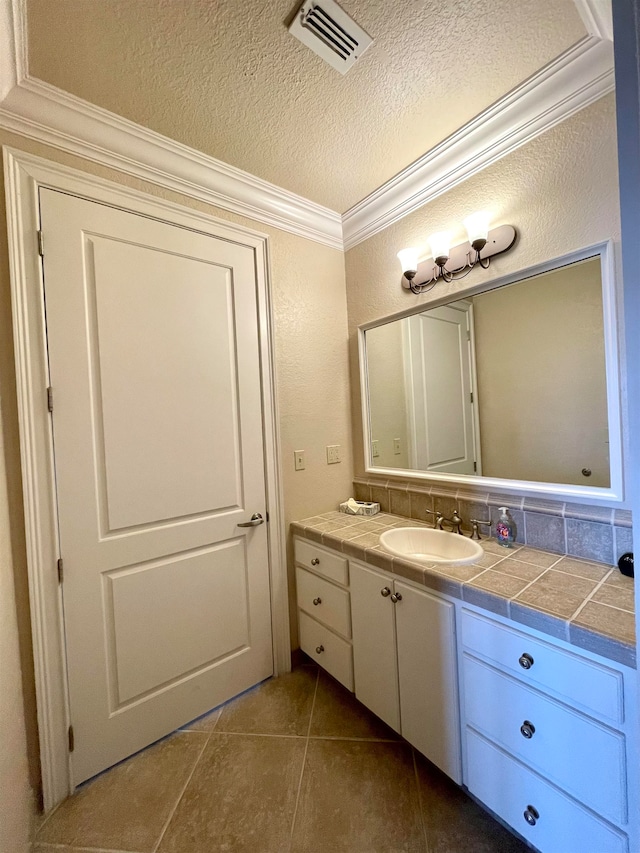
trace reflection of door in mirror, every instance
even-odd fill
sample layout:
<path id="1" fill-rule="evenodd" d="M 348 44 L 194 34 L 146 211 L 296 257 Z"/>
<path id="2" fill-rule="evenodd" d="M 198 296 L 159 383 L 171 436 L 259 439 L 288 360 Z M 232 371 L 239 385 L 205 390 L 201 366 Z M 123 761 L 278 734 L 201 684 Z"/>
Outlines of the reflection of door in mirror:
<path id="1" fill-rule="evenodd" d="M 470 302 L 460 301 L 404 319 L 403 324 L 405 359 L 405 379 L 410 442 L 409 453 L 410 467 L 432 472 L 444 471 L 450 473 L 468 474 L 481 473 L 475 449 L 481 445 L 474 432 L 477 427 L 474 411 L 474 363 L 472 356 L 473 309 Z"/>

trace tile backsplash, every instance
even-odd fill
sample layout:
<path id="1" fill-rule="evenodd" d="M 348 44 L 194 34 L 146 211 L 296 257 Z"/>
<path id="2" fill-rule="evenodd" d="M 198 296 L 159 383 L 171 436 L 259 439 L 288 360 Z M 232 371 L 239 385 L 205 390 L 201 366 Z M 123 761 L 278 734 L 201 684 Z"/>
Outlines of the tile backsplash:
<path id="1" fill-rule="evenodd" d="M 507 506 L 516 524 L 517 532 L 516 541 L 538 549 L 614 565 L 622 554 L 633 550 L 631 524 L 631 512 L 627 510 L 527 497 L 507 493 L 475 492 L 462 488 L 448 489 L 441 484 L 413 486 L 409 484 L 370 478 L 358 478 L 354 480 L 355 499 L 379 502 L 382 511 L 422 521 L 433 520 L 427 511 L 438 512 L 449 518 L 456 508 L 463 522 L 463 529 L 471 531 L 470 519 L 491 520 L 492 529 L 499 516 L 499 507 Z M 480 527 L 482 538 L 488 535 L 488 527 Z"/>

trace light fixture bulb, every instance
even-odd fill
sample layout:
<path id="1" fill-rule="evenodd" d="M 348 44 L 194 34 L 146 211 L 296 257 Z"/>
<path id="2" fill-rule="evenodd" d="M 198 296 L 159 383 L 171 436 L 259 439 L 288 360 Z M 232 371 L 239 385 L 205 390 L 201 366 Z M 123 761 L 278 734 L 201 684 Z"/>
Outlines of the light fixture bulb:
<path id="1" fill-rule="evenodd" d="M 488 237 L 490 218 L 490 214 L 485 211 L 480 211 L 468 216 L 463 222 L 467 232 L 469 242 L 476 251 L 480 251 L 486 244 Z"/>
<path id="2" fill-rule="evenodd" d="M 451 238 L 450 232 L 443 231 L 432 234 L 429 238 L 429 243 L 433 258 L 437 264 L 444 265 L 449 257 Z"/>
<path id="3" fill-rule="evenodd" d="M 402 271 L 406 278 L 410 280 L 415 276 L 418 266 L 418 257 L 419 253 L 418 249 L 412 248 L 407 248 L 398 252 L 397 256 L 400 261 L 402 267 Z"/>

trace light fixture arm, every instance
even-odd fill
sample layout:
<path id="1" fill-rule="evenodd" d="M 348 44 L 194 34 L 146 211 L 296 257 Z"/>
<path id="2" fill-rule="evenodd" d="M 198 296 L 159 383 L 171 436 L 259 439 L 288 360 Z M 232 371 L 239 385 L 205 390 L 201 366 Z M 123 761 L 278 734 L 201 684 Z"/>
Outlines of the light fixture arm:
<path id="1" fill-rule="evenodd" d="M 467 276 L 475 266 L 479 266 L 486 270 L 489 266 L 491 257 L 507 251 L 514 246 L 517 236 L 516 228 L 509 225 L 503 225 L 489 231 L 486 241 L 482 239 L 473 240 L 473 244 L 466 242 L 452 248 L 448 257 L 444 255 L 418 263 L 418 270 L 405 271 L 402 281 L 403 287 L 417 294 L 428 292 L 440 278 L 448 283 L 459 280 Z"/>

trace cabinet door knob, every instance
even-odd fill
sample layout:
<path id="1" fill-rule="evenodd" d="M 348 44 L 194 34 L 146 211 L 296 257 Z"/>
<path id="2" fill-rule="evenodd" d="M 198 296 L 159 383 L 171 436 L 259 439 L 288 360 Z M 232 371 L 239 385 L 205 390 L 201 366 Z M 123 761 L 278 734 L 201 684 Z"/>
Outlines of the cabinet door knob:
<path id="1" fill-rule="evenodd" d="M 311 560 L 311 564 L 312 566 L 316 566 L 320 564 L 320 562 L 319 558 L 316 557 Z"/>
<path id="2" fill-rule="evenodd" d="M 530 669 L 534 665 L 534 660 L 532 656 L 527 653 L 523 653 L 519 658 L 519 662 L 520 666 L 526 670 Z"/>
<path id="3" fill-rule="evenodd" d="M 391 602 L 396 603 L 402 600 L 402 596 L 400 592 L 396 592 L 391 595 Z"/>
<path id="4" fill-rule="evenodd" d="M 319 597 L 317 597 L 313 599 L 313 605 L 317 606 L 321 604 L 322 602 L 321 598 Z"/>
<path id="5" fill-rule="evenodd" d="M 320 646 L 316 647 L 316 652 L 317 654 L 321 654 L 325 650 L 323 645 L 318 645 Z"/>
<path id="6" fill-rule="evenodd" d="M 539 818 L 539 812 L 532 805 L 528 805 L 526 809 L 523 814 L 525 821 L 531 826 L 535 826 L 537 821 Z"/>
<path id="7" fill-rule="evenodd" d="M 535 727 L 529 720 L 525 720 L 520 728 L 521 734 L 527 739 L 531 739 L 535 732 Z"/>
<path id="8" fill-rule="evenodd" d="M 381 594 L 383 597 L 387 597 L 391 595 L 391 591 L 390 588 L 385 586 L 381 590 Z"/>

